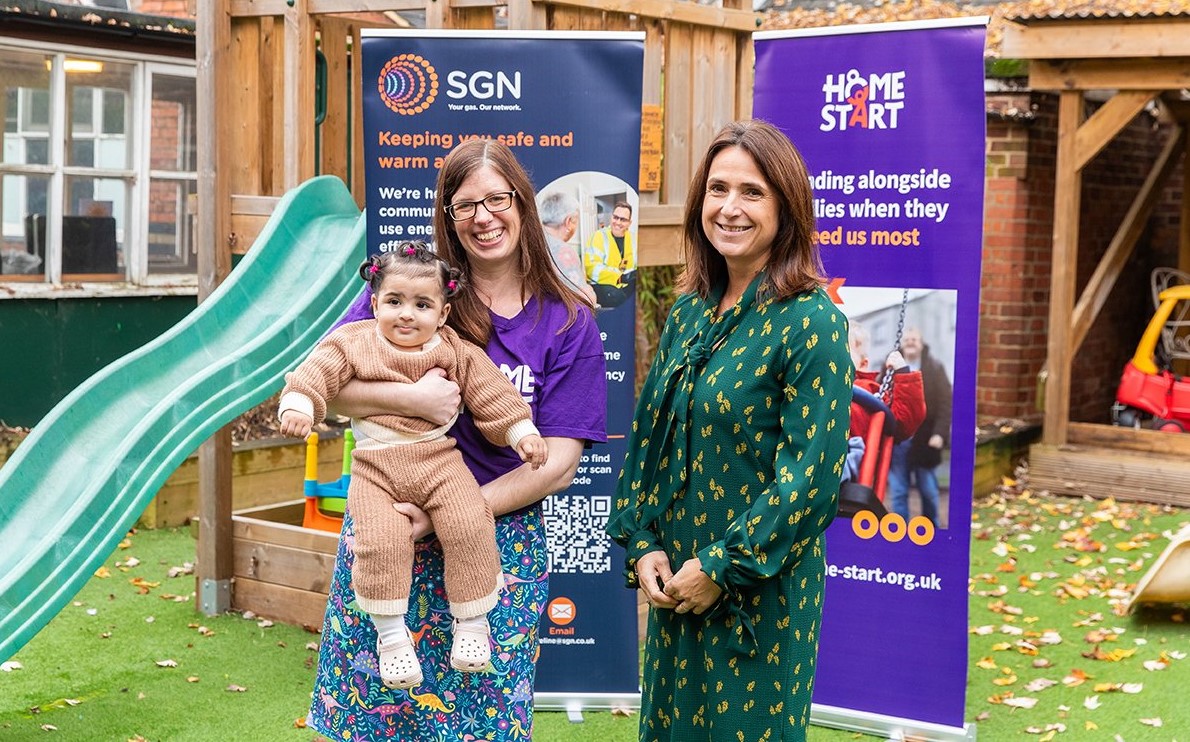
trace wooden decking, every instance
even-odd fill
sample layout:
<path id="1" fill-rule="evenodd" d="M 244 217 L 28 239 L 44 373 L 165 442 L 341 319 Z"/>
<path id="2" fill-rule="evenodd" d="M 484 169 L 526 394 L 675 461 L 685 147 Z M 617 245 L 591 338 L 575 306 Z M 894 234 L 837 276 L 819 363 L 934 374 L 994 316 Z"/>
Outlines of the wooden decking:
<path id="1" fill-rule="evenodd" d="M 1052 493 L 1145 502 L 1190 508 L 1190 434 L 1161 433 L 1147 430 L 1135 430 L 1081 423 L 1070 423 L 1068 444 L 1059 446 L 1036 444 L 1030 448 L 1029 459 L 1030 483 L 1035 491 L 1047 490 Z"/>

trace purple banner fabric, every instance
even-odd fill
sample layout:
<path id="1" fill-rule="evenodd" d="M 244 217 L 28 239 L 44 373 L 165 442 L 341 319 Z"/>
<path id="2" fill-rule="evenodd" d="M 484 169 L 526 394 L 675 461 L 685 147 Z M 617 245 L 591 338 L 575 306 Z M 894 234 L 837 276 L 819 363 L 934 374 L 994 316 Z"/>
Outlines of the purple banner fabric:
<path id="1" fill-rule="evenodd" d="M 853 405 L 850 482 L 878 504 L 834 521 L 827 534 L 828 581 L 814 702 L 818 704 L 958 727 L 963 725 L 967 659 L 967 594 L 974 452 L 975 396 L 984 179 L 985 118 L 983 76 L 984 18 L 934 24 L 899 24 L 757 35 L 754 115 L 778 125 L 802 152 L 813 180 L 818 235 L 835 297 L 852 323 L 853 358 L 877 373 L 897 348 L 910 368 L 896 375 L 884 396 L 897 426 L 869 427 L 872 416 Z M 879 376 L 867 389 L 880 395 Z"/>

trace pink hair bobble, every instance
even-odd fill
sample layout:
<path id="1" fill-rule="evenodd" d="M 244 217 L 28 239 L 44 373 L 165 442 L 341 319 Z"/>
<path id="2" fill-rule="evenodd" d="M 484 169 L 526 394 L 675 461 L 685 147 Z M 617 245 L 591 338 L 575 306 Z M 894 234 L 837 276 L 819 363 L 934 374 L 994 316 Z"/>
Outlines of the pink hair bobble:
<path id="1" fill-rule="evenodd" d="M 415 255 L 416 249 L 412 246 L 406 246 L 404 249 L 404 255 Z"/>
<path id="2" fill-rule="evenodd" d="M 378 265 L 374 264 L 370 266 L 368 271 L 370 275 L 373 275 L 377 273 L 379 269 Z"/>
<path id="3" fill-rule="evenodd" d="M 456 290 L 457 286 L 457 281 L 453 279 L 447 282 L 447 289 L 452 292 Z"/>

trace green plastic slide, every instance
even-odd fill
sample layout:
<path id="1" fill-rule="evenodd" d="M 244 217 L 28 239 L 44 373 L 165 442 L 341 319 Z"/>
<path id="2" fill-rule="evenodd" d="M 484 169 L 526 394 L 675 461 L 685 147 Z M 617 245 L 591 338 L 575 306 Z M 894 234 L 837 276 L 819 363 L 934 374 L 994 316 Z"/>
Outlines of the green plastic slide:
<path id="1" fill-rule="evenodd" d="M 8 659 L 66 605 L 116 547 L 170 474 L 206 439 L 245 410 L 264 401 L 281 386 L 283 378 L 329 330 L 363 288 L 356 269 L 366 253 L 364 219 L 341 180 L 320 176 L 285 194 L 251 250 L 222 285 L 190 315 L 164 335 L 101 370 L 63 399 L 31 432 L 0 471 L 0 662 Z"/>

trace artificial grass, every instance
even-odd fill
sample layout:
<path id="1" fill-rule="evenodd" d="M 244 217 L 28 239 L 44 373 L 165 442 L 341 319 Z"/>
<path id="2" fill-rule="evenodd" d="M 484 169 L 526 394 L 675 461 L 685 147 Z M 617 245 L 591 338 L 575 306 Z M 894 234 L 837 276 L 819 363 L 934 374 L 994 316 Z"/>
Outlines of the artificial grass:
<path id="1" fill-rule="evenodd" d="M 1153 610 L 1131 616 L 1114 615 L 1112 601 L 1122 599 L 1164 547 L 1162 532 L 1176 531 L 1190 516 L 1170 509 L 1034 495 L 1015 482 L 977 504 L 973 536 L 967 721 L 976 721 L 979 740 L 1036 739 L 1155 741 L 1186 740 L 1190 722 L 1183 689 L 1190 686 L 1190 659 L 1175 659 L 1190 648 L 1184 610 Z M 321 737 L 299 726 L 310 699 L 317 636 L 298 628 L 230 615 L 206 619 L 193 610 L 194 576 L 167 576 L 194 558 L 194 542 L 188 531 L 165 530 L 136 532 L 104 563 L 109 576 L 92 578 L 72 603 L 13 658 L 22 668 L 0 673 L 0 739 L 134 740 L 310 742 Z M 637 718 L 588 711 L 582 724 L 571 724 L 562 713 L 538 713 L 534 738 L 540 742 L 629 742 L 636 739 Z M 814 742 L 865 738 L 850 732 L 812 728 L 807 736 Z M 1028 688 L 1038 678 L 1057 682 L 1039 691 Z M 1037 699 L 1031 709 L 1008 705 L 1023 698 Z M 1123 693 L 1124 684 L 1143 684 L 1139 693 Z M 1088 708 L 1085 700 L 1097 695 L 1098 708 Z M 1146 670 L 1145 662 L 1162 664 L 1162 670 Z"/>

